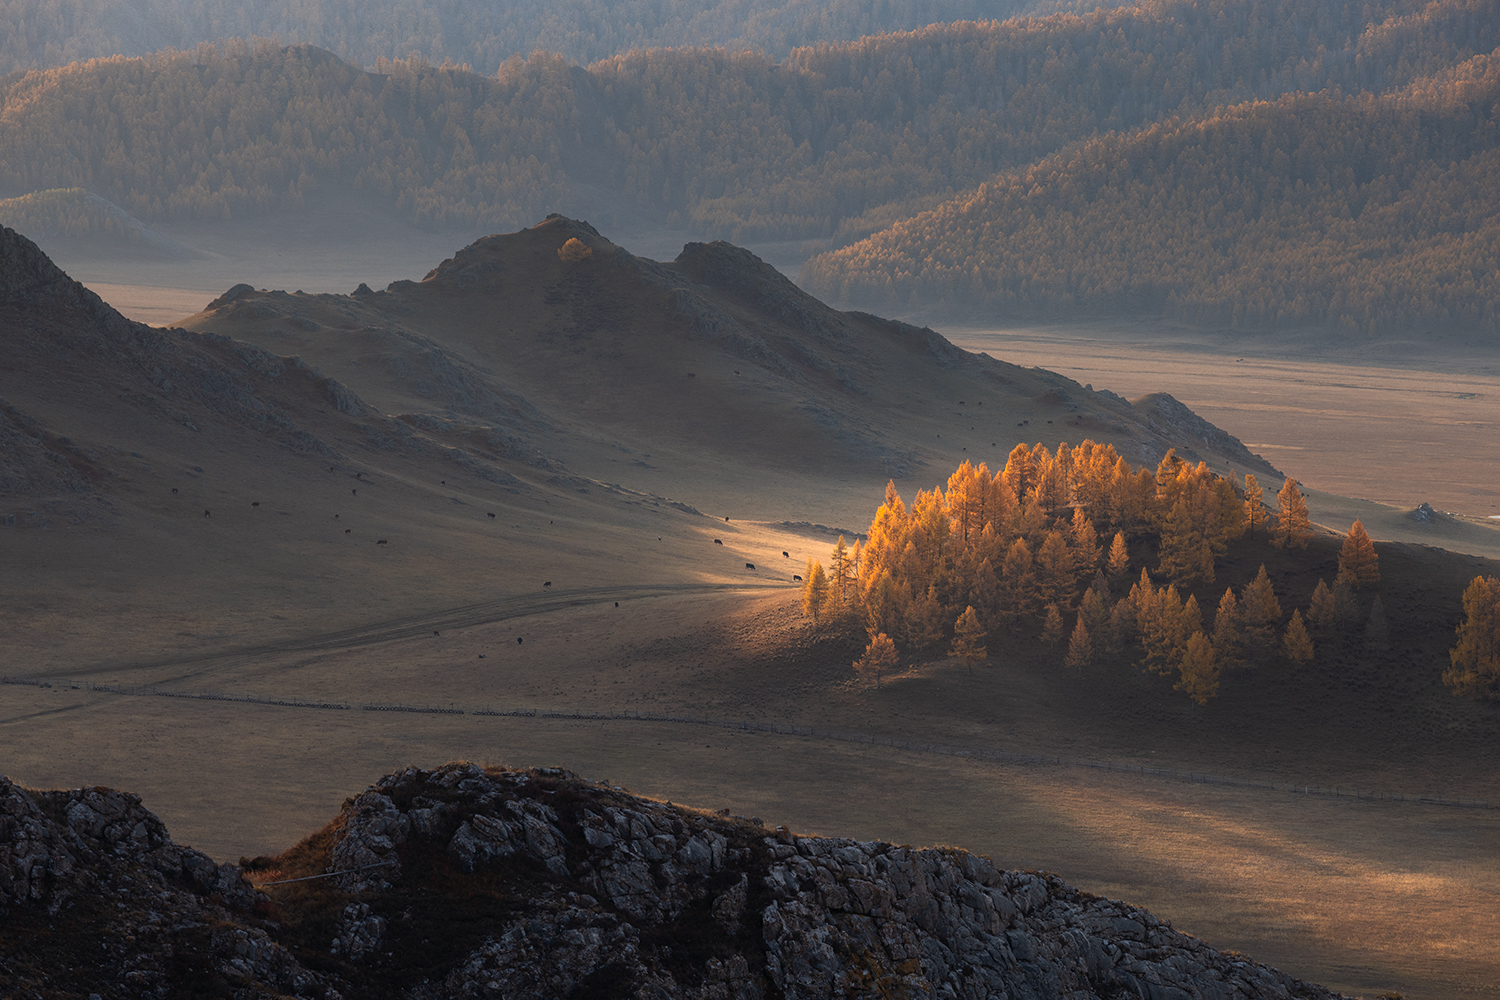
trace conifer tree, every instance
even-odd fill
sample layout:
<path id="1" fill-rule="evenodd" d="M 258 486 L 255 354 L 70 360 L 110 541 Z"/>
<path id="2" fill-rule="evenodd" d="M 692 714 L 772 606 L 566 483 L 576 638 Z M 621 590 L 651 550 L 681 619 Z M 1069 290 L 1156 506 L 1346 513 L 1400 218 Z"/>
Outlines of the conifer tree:
<path id="1" fill-rule="evenodd" d="M 1281 608 L 1263 564 L 1255 579 L 1244 587 L 1241 603 L 1246 645 L 1258 653 L 1268 652 L 1273 645 L 1275 629 L 1281 618 Z"/>
<path id="2" fill-rule="evenodd" d="M 1450 652 L 1451 667 L 1443 674 L 1443 682 L 1458 695 L 1486 700 L 1500 699 L 1500 577 L 1474 577 L 1463 596 L 1464 619 L 1457 628 L 1458 643 Z"/>
<path id="3" fill-rule="evenodd" d="M 1162 517 L 1160 527 L 1160 544 L 1158 573 L 1175 583 L 1187 586 L 1196 581 L 1201 565 L 1199 554 L 1199 541 L 1190 517 L 1187 498 L 1179 494 L 1171 507 Z"/>
<path id="4" fill-rule="evenodd" d="M 1065 666 L 1079 671 L 1093 661 L 1094 652 L 1089 631 L 1085 623 L 1083 615 L 1081 611 L 1070 638 L 1068 651 L 1065 661 Z"/>
<path id="5" fill-rule="evenodd" d="M 1267 518 L 1267 512 L 1264 503 L 1264 490 L 1259 484 L 1255 476 L 1247 473 L 1245 479 L 1245 490 L 1244 511 L 1245 523 L 1252 540 L 1255 536 L 1256 529 L 1264 526 Z"/>
<path id="6" fill-rule="evenodd" d="M 1017 538 L 1008 549 L 1000 572 L 1001 602 L 1003 613 L 1017 617 L 1027 617 L 1036 605 L 1036 589 L 1032 554 L 1024 538 Z"/>
<path id="7" fill-rule="evenodd" d="M 1168 585 L 1165 589 L 1157 592 L 1149 604 L 1149 614 L 1142 613 L 1138 621 L 1145 656 L 1144 669 L 1166 676 L 1176 669 L 1190 633 L 1186 632 L 1187 618 L 1184 614 L 1184 605 L 1174 585 Z"/>
<path id="8" fill-rule="evenodd" d="M 1035 569 L 1042 601 L 1064 607 L 1071 606 L 1076 588 L 1076 580 L 1073 556 L 1063 535 L 1057 531 L 1048 531 L 1036 554 Z"/>
<path id="9" fill-rule="evenodd" d="M 1195 704 L 1201 706 L 1217 695 L 1220 676 L 1220 669 L 1212 643 L 1200 630 L 1187 639 L 1178 666 L 1180 678 L 1173 688 L 1187 694 Z"/>
<path id="10" fill-rule="evenodd" d="M 1332 591 L 1334 613 L 1336 621 L 1344 628 L 1351 628 L 1358 622 L 1358 603 L 1354 593 L 1353 579 L 1348 573 L 1340 572 L 1336 578 Z"/>
<path id="11" fill-rule="evenodd" d="M 1305 627 L 1299 610 L 1294 610 L 1283 639 L 1283 647 L 1286 654 L 1293 662 L 1304 665 L 1311 662 L 1314 656 L 1314 647 Z"/>
<path id="12" fill-rule="evenodd" d="M 803 596 L 802 600 L 804 613 L 817 621 L 828 599 L 828 587 L 825 573 L 819 561 L 809 559 L 804 575 Z"/>
<path id="13" fill-rule="evenodd" d="M 1044 626 L 1042 634 L 1042 640 L 1048 647 L 1055 647 L 1062 639 L 1064 624 L 1060 610 L 1056 604 L 1048 604 L 1046 610 L 1044 620 Z"/>
<path id="14" fill-rule="evenodd" d="M 1333 593 L 1324 580 L 1320 579 L 1311 597 L 1308 611 L 1307 620 L 1317 627 L 1324 628 L 1336 622 L 1337 616 Z"/>
<path id="15" fill-rule="evenodd" d="M 1093 523 L 1081 507 L 1075 507 L 1071 527 L 1071 545 L 1075 568 L 1076 577 L 1085 580 L 1092 576 L 1098 568 L 1101 555 L 1097 532 Z"/>
<path id="16" fill-rule="evenodd" d="M 1278 495 L 1278 513 L 1273 542 L 1278 548 L 1294 547 L 1305 548 L 1312 535 L 1310 516 L 1305 499 L 1302 495 L 1297 481 L 1289 477 Z"/>
<path id="17" fill-rule="evenodd" d="M 831 553 L 829 570 L 827 574 L 828 600 L 832 607 L 840 611 L 845 607 L 847 599 L 847 588 L 851 575 L 850 551 L 841 533 Z"/>
<path id="18" fill-rule="evenodd" d="M 1241 609 L 1232 589 L 1227 587 L 1215 614 L 1212 638 L 1216 657 L 1221 669 L 1231 669 L 1242 664 L 1241 651 L 1243 640 L 1243 627 Z"/>
<path id="19" fill-rule="evenodd" d="M 986 632 L 973 607 L 969 605 L 958 618 L 955 624 L 955 637 L 949 654 L 962 660 L 971 672 L 974 664 L 986 658 L 987 652 L 985 644 Z"/>
<path id="20" fill-rule="evenodd" d="M 1377 584 L 1379 580 L 1378 559 L 1372 542 L 1361 521 L 1356 518 L 1342 545 L 1339 560 L 1340 574 L 1347 573 L 1355 589 L 1361 589 Z"/>
<path id="21" fill-rule="evenodd" d="M 899 663 L 899 658 L 893 641 L 882 632 L 872 638 L 862 657 L 853 664 L 857 674 L 862 677 L 873 677 L 878 690 L 881 675 L 893 671 Z"/>
<path id="22" fill-rule="evenodd" d="M 1116 532 L 1110 547 L 1107 565 L 1107 571 L 1110 578 L 1117 581 L 1124 578 L 1129 569 L 1129 558 L 1128 549 L 1123 532 Z"/>
<path id="23" fill-rule="evenodd" d="M 930 585 L 926 594 L 912 600 L 906 619 L 907 641 L 910 649 L 920 652 L 940 648 L 945 637 L 947 617 L 934 585 Z"/>
<path id="24" fill-rule="evenodd" d="M 1364 631 L 1364 637 L 1367 649 L 1375 653 L 1384 653 L 1390 651 L 1390 640 L 1389 627 L 1383 610 L 1383 606 L 1380 596 L 1376 595 L 1372 604 L 1370 613 Z"/>
<path id="25" fill-rule="evenodd" d="M 1191 636 L 1193 632 L 1204 631 L 1204 623 L 1201 611 L 1195 595 L 1189 595 L 1188 599 L 1184 602 L 1181 614 L 1182 624 L 1182 635 Z"/>

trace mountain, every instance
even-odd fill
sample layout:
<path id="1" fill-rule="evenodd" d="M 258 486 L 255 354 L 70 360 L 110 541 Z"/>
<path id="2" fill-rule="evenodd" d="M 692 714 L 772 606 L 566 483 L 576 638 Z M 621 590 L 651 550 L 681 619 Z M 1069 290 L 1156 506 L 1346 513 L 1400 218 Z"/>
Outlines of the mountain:
<path id="1" fill-rule="evenodd" d="M 1332 1000 L 1336 995 L 1233 953 L 1221 953 L 1137 907 L 1080 892 L 1053 874 L 1000 870 L 989 859 L 951 848 L 925 849 L 766 830 L 757 820 L 652 802 L 556 768 L 520 771 L 458 763 L 430 770 L 407 767 L 350 798 L 334 821 L 279 857 L 216 866 L 198 851 L 178 846 L 136 796 L 103 788 L 34 793 L 0 778 L 0 922 L 10 943 L 0 982 L 12 994 L 48 998 L 100 993 L 138 995 L 343 997 L 605 997 L 708 998 L 969 995 L 1038 997 L 1231 996 Z"/>
<path id="2" fill-rule="evenodd" d="M 421 226 L 469 230 L 515 228 L 553 209 L 732 240 L 855 240 L 1076 143 L 1178 117 L 1197 118 L 1234 104 L 1306 91 L 1387 92 L 1451 68 L 1498 45 L 1495 0 L 1437 0 L 1412 12 L 1406 4 L 1305 4 L 1297 0 L 1194 4 L 1175 0 L 1076 15 L 950 23 L 797 49 L 780 61 L 752 51 L 684 47 L 631 51 L 583 67 L 543 51 L 505 62 L 492 77 L 407 60 L 361 69 L 313 46 L 239 42 L 135 59 L 116 57 L 3 78 L 0 95 L 0 196 L 17 197 L 52 188 L 84 187 L 151 225 L 224 222 L 293 211 L 350 193 Z"/>
<path id="3" fill-rule="evenodd" d="M 842 304 L 947 317 L 1063 318 L 1144 315 L 1233 327 L 1312 326 L 1367 334 L 1433 330 L 1491 339 L 1500 329 L 1500 118 L 1499 51 L 1385 97 L 1309 95 L 1239 105 L 1202 119 L 1161 123 L 1134 134 L 1111 134 L 1008 175 L 849 247 L 812 259 L 800 275 L 808 290 Z"/>
<path id="4" fill-rule="evenodd" d="M 1167 396 L 1132 404 L 1054 375 L 964 353 L 932 331 L 827 308 L 747 252 L 724 244 L 692 245 L 668 266 L 629 255 L 584 224 L 557 217 L 522 232 L 478 241 L 421 280 L 342 296 L 232 289 L 177 331 L 127 322 L 15 232 L 2 231 L 0 515 L 16 532 L 18 560 L 6 592 L 32 610 L 10 624 L 8 667 L 23 671 L 70 656 L 55 629 L 91 644 L 109 621 L 131 621 L 142 606 L 220 620 L 227 635 L 301 634 L 390 617 L 393 593 L 409 612 L 469 606 L 479 593 L 539 599 L 543 581 L 631 587 L 743 584 L 764 554 L 703 566 L 704 508 L 742 517 L 859 525 L 888 477 L 936 474 L 964 456 L 1001 462 L 1021 435 L 1092 434 L 1146 464 L 1171 447 L 1244 468 L 1268 467 Z M 174 637 L 107 643 L 110 658 L 196 646 L 193 627 Z M 89 605 L 85 580 L 109 580 L 101 605 Z M 791 571 L 751 576 L 757 586 L 787 586 Z M 588 256 L 564 261 L 558 254 L 573 239 Z"/>
<path id="5" fill-rule="evenodd" d="M 346 297 L 232 289 L 183 325 L 307 358 L 378 407 L 412 424 L 473 423 L 602 478 L 627 455 L 636 482 L 681 466 L 698 467 L 704 479 L 759 469 L 816 480 L 851 475 L 871 484 L 914 475 L 956 455 L 1002 462 L 1015 438 L 1042 433 L 1041 427 L 1111 442 L 1136 463 L 1153 462 L 1174 445 L 1215 460 L 1265 468 L 1234 439 L 1200 421 L 1168 396 L 1133 404 L 1051 373 L 960 351 L 936 332 L 863 314 L 835 312 L 747 251 L 724 243 L 689 243 L 673 262 L 662 264 L 631 255 L 582 222 L 555 216 L 527 230 L 480 239 L 431 271 L 421 282 L 397 281 L 378 293 L 363 288 Z"/>
<path id="6" fill-rule="evenodd" d="M 380 59 L 400 59 L 415 54 L 432 63 L 463 63 L 488 76 L 507 59 L 545 49 L 585 63 L 639 48 L 705 45 L 761 49 L 781 56 L 798 46 L 920 27 L 938 21 L 1003 17 L 1074 6 L 1054 0 L 906 0 L 873 6 L 845 1 L 829 3 L 722 0 L 713 4 L 674 2 L 608 4 L 579 0 L 568 3 L 516 3 L 495 7 L 436 0 L 392 6 L 360 0 L 322 0 L 314 5 L 265 0 L 233 4 L 212 0 L 184 4 L 161 0 L 106 0 L 94 3 L 60 0 L 45 4 L 12 0 L 0 5 L 0 19 L 14 27 L 0 46 L 0 74 L 114 55 L 142 56 L 169 47 L 186 50 L 231 38 L 275 37 L 287 43 L 317 45 L 357 64 L 372 66 Z"/>

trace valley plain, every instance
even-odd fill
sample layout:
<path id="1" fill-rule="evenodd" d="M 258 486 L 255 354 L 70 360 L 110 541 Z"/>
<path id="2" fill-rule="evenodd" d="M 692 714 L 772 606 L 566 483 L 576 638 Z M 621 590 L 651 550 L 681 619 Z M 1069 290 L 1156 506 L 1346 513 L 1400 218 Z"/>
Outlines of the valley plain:
<path id="1" fill-rule="evenodd" d="M 582 352 L 574 384 L 492 383 L 500 358 L 456 381 L 422 382 L 493 350 L 451 303 L 468 274 L 504 274 L 538 289 L 534 307 L 513 296 L 518 328 L 598 335 L 564 292 L 571 280 L 553 245 L 578 232 L 609 265 L 591 280 L 623 290 L 637 266 L 577 224 L 561 220 L 459 254 L 430 281 L 370 298 L 240 292 L 190 322 L 241 340 L 204 339 L 199 349 L 247 359 L 263 391 L 291 392 L 268 358 L 297 354 L 380 404 L 294 411 L 347 453 L 326 466 L 205 410 L 201 432 L 151 432 L 155 452 L 106 451 L 112 504 L 53 509 L 49 529 L 7 531 L 6 673 L 33 681 L 5 686 L 4 735 L 13 778 L 37 787 L 102 783 L 139 791 L 179 838 L 225 859 L 279 851 L 328 818 L 349 790 L 408 763 L 455 759 L 563 766 L 653 795 L 736 811 L 803 830 L 972 847 L 1005 866 L 1057 869 L 1089 890 L 1146 903 L 1191 932 L 1347 992 L 1493 996 L 1496 810 L 1277 791 L 1084 768 L 985 761 L 839 739 L 733 728 L 742 721 L 953 748 L 1103 760 L 1198 775 L 1496 802 L 1493 709 L 1451 697 L 1427 668 L 1392 662 L 1348 673 L 1268 671 L 1231 674 L 1222 697 L 1201 708 L 1135 671 L 1065 672 L 1057 654 L 1019 643 L 974 672 L 939 658 L 869 689 L 849 668 L 860 647 L 801 618 L 793 573 L 868 522 L 894 455 L 909 463 L 901 490 L 939 483 L 963 457 L 1003 459 L 1017 439 L 1077 440 L 1081 413 L 1091 433 L 1141 448 L 1145 413 L 1035 371 L 967 360 L 925 340 L 946 361 L 903 405 L 906 422 L 865 421 L 857 436 L 837 428 L 865 408 L 861 395 L 832 393 L 824 420 L 862 452 L 840 464 L 826 440 L 774 452 L 766 444 L 806 435 L 785 361 L 734 370 L 723 333 L 763 322 L 732 303 L 775 301 L 827 350 L 844 350 L 835 317 L 798 298 L 774 273 L 720 247 L 695 250 L 675 265 L 739 296 L 718 300 L 719 333 L 678 353 L 713 390 L 619 408 L 614 423 L 592 424 L 558 399 L 601 390 Z M 1393 624 L 1452 603 L 1469 576 L 1495 570 L 1469 542 L 1491 529 L 1455 519 L 1408 525 L 1400 508 L 1384 508 L 1410 539 L 1382 547 Z M 480 467 L 436 443 L 463 440 L 462 409 L 480 405 L 525 418 L 508 426 L 553 456 L 535 464 L 514 444 Z M 66 379 L 8 388 L 7 398 L 56 422 L 77 421 Z M 432 419 L 403 418 L 432 438 L 397 448 L 338 422 L 426 410 Z M 550 710 L 572 714 L 629 712 L 717 720 L 731 725 L 482 715 L 477 711 Z M 759 409 L 760 443 L 712 416 L 730 392 Z M 1272 477 L 1266 464 L 1216 438 L 1215 466 Z M 899 386 L 864 361 L 850 376 L 884 400 Z M 1420 662 L 1441 665 L 1450 631 L 1423 644 Z M 239 701 L 111 692 L 89 686 L 260 699 Z M 1277 559 L 1263 543 L 1234 550 L 1239 564 Z M 340 327 L 337 316 L 375 307 L 388 318 Z M 1202 426 L 1159 425 L 1186 445 L 1202 442 Z M 435 326 L 398 336 L 383 325 L 413 316 Z M 912 337 L 915 327 L 875 327 L 865 337 Z M 118 427 L 84 427 L 104 449 Z M 421 294 L 438 307 L 413 311 L 401 298 Z M 606 353 L 605 372 L 635 363 Z"/>

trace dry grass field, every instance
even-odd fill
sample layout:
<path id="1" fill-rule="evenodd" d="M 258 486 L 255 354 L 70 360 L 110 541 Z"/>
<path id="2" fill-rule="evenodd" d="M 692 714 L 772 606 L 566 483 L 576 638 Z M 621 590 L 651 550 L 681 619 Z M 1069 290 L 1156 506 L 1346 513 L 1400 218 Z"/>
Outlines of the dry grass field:
<path id="1" fill-rule="evenodd" d="M 1500 801 L 1495 710 L 1454 700 L 1435 683 L 1446 641 L 1440 632 L 1405 637 L 1402 620 L 1429 622 L 1473 573 L 1497 571 L 1493 561 L 1443 556 L 1427 546 L 1500 557 L 1484 517 L 1413 523 L 1406 511 L 1418 499 L 1473 515 L 1497 492 L 1481 426 L 1493 418 L 1495 371 L 1387 367 L 1207 353 L 1152 343 L 1108 352 L 1095 341 L 974 339 L 959 342 L 1026 365 L 1052 361 L 1067 376 L 1127 395 L 1170 390 L 1312 487 L 1315 518 L 1338 529 L 1362 515 L 1383 547 L 1388 615 L 1403 656 L 1371 661 L 1337 646 L 1317 671 L 1243 671 L 1203 710 L 1135 670 L 1062 671 L 1055 654 L 1018 641 L 971 675 L 945 660 L 918 666 L 874 691 L 851 677 L 859 640 L 812 628 L 798 613 L 791 575 L 833 543 L 825 525 L 858 530 L 868 524 L 886 478 L 873 463 L 823 462 L 802 403 L 769 379 L 746 385 L 722 358 L 703 357 L 701 404 L 641 393 L 622 418 L 537 432 L 562 469 L 509 461 L 513 484 L 471 476 L 428 454 L 346 449 L 353 459 L 328 464 L 218 431 L 191 435 L 85 415 L 60 379 L 6 390 L 10 401 L 77 428 L 117 469 L 110 503 L 44 529 L 0 532 L 0 673 L 42 678 L 51 686 L 0 685 L 0 770 L 35 787 L 104 784 L 139 792 L 179 839 L 223 858 L 279 852 L 327 820 L 343 800 L 386 771 L 455 759 L 566 767 L 655 797 L 748 814 L 805 831 L 974 848 L 1003 865 L 1051 869 L 1088 890 L 1144 904 L 1185 930 L 1352 994 L 1400 990 L 1407 998 L 1500 997 L 1500 811 L 1307 795 L 1073 767 L 1009 764 L 831 739 L 683 723 L 474 715 L 475 710 L 527 708 L 638 712 L 793 725 L 969 749 L 1036 752 L 1235 777 Z M 917 460 L 902 493 L 937 484 L 964 457 L 1001 460 L 1021 436 L 1051 445 L 1084 436 L 1061 408 L 1026 395 L 994 396 L 987 427 L 960 410 L 948 371 L 919 383 L 878 429 Z M 278 353 L 306 355 L 389 413 L 441 409 L 396 377 L 398 353 L 340 356 L 335 341 L 280 322 L 245 327 Z M 1314 579 L 1265 551 L 1232 552 L 1235 572 L 1267 560 L 1280 592 L 1304 605 Z M 340 710 L 90 690 L 88 683 L 351 705 Z M 532 400 L 550 413 L 590 387 L 537 385 Z M 470 329 L 466 349 L 497 371 L 513 359 Z M 728 462 L 722 441 L 760 435 L 755 461 Z M 464 715 L 363 710 L 372 703 L 459 708 Z M 127 274 L 110 295 L 156 309 Z M 904 387 L 905 368 L 894 364 L 874 388 Z M 737 427 L 711 412 L 733 392 Z M 1391 437 L 1392 463 L 1361 431 Z M 778 440 L 798 446 L 793 459 L 770 461 Z"/>

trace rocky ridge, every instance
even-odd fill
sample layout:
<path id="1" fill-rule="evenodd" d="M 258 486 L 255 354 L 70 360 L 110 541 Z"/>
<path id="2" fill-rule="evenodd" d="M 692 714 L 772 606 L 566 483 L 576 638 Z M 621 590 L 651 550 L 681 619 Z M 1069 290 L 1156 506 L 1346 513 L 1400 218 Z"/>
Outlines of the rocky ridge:
<path id="1" fill-rule="evenodd" d="M 1178 1000 L 1248 998 L 1334 998 L 1325 990 L 1239 956 L 1217 951 L 1135 906 L 1087 895 L 1048 873 L 1005 871 L 969 852 L 805 836 L 744 819 L 649 801 L 557 769 L 509 770 L 456 762 L 433 770 L 410 768 L 385 777 L 348 801 L 332 824 L 282 856 L 217 866 L 190 848 L 178 847 L 135 796 L 101 789 L 38 793 L 0 782 L 0 938 L 20 932 L 30 947 L 0 959 L 0 986 L 8 995 L 134 997 L 191 995 L 446 998 L 713 998 L 956 997 Z M 68 944 L 71 963 L 42 966 L 43 938 Z M 306 879 L 255 890 L 244 879 L 274 880 Z"/>

